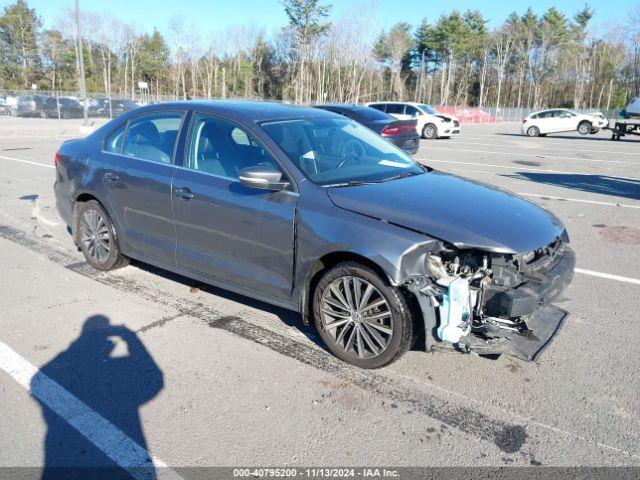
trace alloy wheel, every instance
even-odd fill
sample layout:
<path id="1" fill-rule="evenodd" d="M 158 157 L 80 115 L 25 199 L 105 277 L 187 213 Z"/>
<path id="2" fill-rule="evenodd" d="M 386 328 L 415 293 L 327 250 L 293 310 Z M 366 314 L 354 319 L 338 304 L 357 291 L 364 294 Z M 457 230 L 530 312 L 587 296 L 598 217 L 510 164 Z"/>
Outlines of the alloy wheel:
<path id="1" fill-rule="evenodd" d="M 435 127 L 432 125 L 427 125 L 424 129 L 424 134 L 425 138 L 432 139 L 436 137 L 437 133 Z"/>
<path id="2" fill-rule="evenodd" d="M 584 122 L 580 124 L 578 128 L 579 133 L 585 135 L 591 132 L 591 125 L 586 122 Z"/>
<path id="3" fill-rule="evenodd" d="M 351 356 L 359 358 L 371 358 L 379 356 L 386 350 L 393 336 L 394 328 L 392 313 L 388 302 L 376 287 L 364 279 L 353 276 L 343 276 L 333 281 L 325 290 L 322 297 L 322 326 L 337 346 Z"/>
<path id="4" fill-rule="evenodd" d="M 88 209 L 83 212 L 80 222 L 81 240 L 86 252 L 93 261 L 99 264 L 103 263 L 108 259 L 111 248 L 111 244 L 107 225 L 104 219 L 100 213 L 92 209 Z"/>

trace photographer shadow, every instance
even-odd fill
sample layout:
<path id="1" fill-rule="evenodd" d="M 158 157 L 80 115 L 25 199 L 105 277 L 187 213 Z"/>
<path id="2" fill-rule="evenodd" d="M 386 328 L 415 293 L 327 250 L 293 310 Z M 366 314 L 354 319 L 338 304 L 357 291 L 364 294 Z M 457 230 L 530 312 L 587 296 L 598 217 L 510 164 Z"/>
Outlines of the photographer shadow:
<path id="1" fill-rule="evenodd" d="M 140 406 L 150 401 L 163 387 L 162 372 L 135 333 L 123 326 L 111 325 L 107 317 L 98 315 L 87 318 L 80 336 L 66 349 L 41 368 L 31 381 L 31 392 L 41 405 L 47 426 L 44 448 L 45 462 L 42 479 L 73 480 L 144 478 L 154 480 L 156 473 L 149 454 L 139 414 Z M 57 384 L 73 396 L 66 394 Z"/>

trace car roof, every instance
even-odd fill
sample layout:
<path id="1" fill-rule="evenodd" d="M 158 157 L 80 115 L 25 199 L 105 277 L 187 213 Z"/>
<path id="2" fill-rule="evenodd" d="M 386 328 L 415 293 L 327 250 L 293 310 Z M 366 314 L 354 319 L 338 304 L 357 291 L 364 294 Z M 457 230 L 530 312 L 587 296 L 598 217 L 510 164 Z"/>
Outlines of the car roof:
<path id="1" fill-rule="evenodd" d="M 374 110 L 377 112 L 381 112 L 379 110 L 373 109 L 370 107 L 360 105 L 352 104 L 332 103 L 328 103 L 330 104 L 325 104 L 317 105 L 316 108 L 326 109 L 330 109 L 348 111 L 354 112 L 361 111 L 365 111 L 363 112 Z"/>
<path id="2" fill-rule="evenodd" d="M 371 104 L 399 104 L 404 105 L 419 106 L 423 104 L 421 104 L 416 102 L 390 101 L 376 101 L 372 102 L 368 102 Z"/>
<path id="3" fill-rule="evenodd" d="M 179 109 L 196 110 L 208 113 L 217 113 L 249 122 L 254 122 L 258 123 L 267 121 L 291 119 L 312 118 L 335 115 L 329 112 L 311 107 L 290 105 L 282 103 L 244 100 L 194 100 L 148 105 L 135 110 L 139 113 L 173 109 Z"/>

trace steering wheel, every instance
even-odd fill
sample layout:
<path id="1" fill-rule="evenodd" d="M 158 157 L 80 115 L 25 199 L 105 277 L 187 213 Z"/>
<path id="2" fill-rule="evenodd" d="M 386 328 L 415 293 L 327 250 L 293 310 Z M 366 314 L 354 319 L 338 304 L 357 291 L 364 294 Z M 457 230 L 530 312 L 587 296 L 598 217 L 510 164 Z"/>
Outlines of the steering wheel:
<path id="1" fill-rule="evenodd" d="M 341 144 L 339 148 L 339 155 L 342 160 L 338 165 L 337 168 L 342 168 L 346 164 L 356 159 L 359 164 L 359 159 L 367 154 L 366 153 L 363 143 L 355 139 L 350 139 Z"/>

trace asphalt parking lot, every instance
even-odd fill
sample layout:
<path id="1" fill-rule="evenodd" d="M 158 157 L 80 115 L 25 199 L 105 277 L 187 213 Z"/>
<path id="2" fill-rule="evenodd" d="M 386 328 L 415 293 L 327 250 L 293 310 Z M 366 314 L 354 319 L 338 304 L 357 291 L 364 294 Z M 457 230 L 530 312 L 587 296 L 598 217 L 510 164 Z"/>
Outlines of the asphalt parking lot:
<path id="1" fill-rule="evenodd" d="M 394 364 L 379 371 L 362 371 L 344 364 L 323 351 L 312 329 L 302 327 L 298 315 L 136 263 L 111 273 L 99 273 L 86 266 L 55 210 L 53 155 L 62 140 L 77 136 L 78 122 L 0 119 L 0 372 L 0 466 L 42 466 L 55 449 L 56 438 L 72 425 L 78 449 L 89 464 L 130 461 L 145 455 L 158 466 L 270 465 L 275 466 L 450 466 L 603 466 L 640 466 L 640 336 L 637 324 L 640 299 L 640 138 L 611 143 L 609 131 L 583 137 L 575 133 L 536 138 L 521 137 L 518 124 L 465 125 L 459 138 L 423 142 L 416 158 L 432 167 L 511 190 L 554 212 L 566 224 L 578 261 L 576 277 L 557 304 L 571 313 L 566 324 L 536 364 L 503 356 L 494 361 L 470 355 L 413 351 Z M 138 426 L 122 432 L 99 418 L 128 417 Z M 116 347 L 110 356 L 99 356 L 105 341 L 115 335 Z M 63 399 L 57 385 L 63 385 L 74 397 Z M 138 362 L 122 362 L 136 352 Z M 124 330 L 129 343 L 117 339 Z"/>

